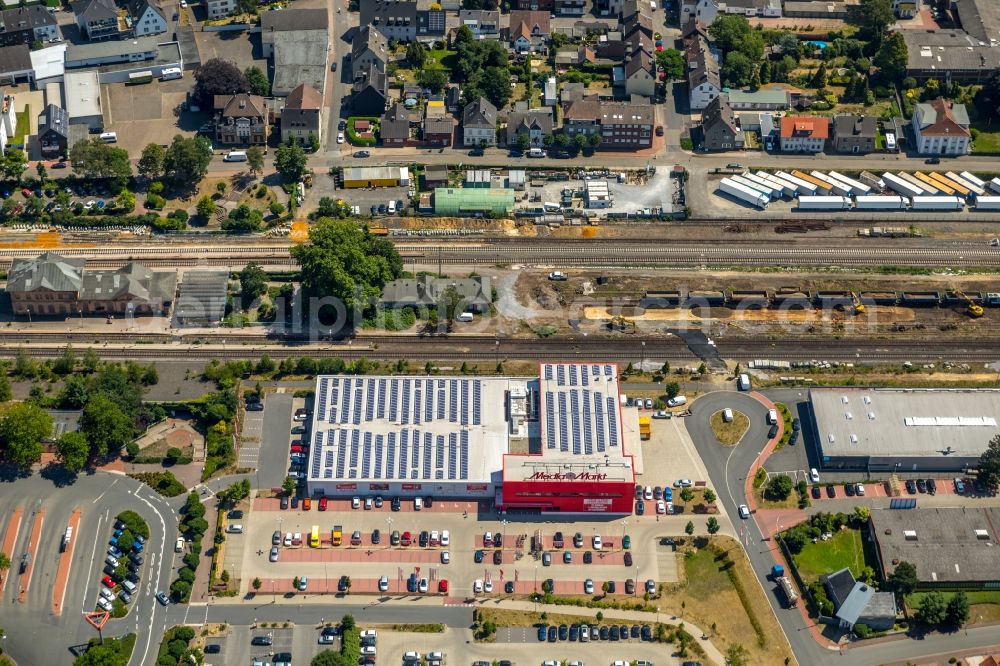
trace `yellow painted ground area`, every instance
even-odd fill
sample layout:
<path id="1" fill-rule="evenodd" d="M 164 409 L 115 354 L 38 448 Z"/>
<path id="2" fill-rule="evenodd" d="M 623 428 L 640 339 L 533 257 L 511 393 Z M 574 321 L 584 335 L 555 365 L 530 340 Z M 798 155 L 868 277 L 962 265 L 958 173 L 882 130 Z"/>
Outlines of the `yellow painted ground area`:
<path id="1" fill-rule="evenodd" d="M 642 321 L 664 321 L 683 322 L 713 320 L 733 322 L 783 322 L 806 323 L 850 319 L 860 322 L 868 321 L 882 323 L 915 321 L 915 313 L 909 308 L 866 306 L 866 314 L 858 316 L 846 315 L 842 312 L 817 310 L 790 310 L 786 311 L 762 309 L 732 310 L 708 309 L 707 316 L 701 316 L 700 311 L 685 308 L 671 309 L 653 309 L 639 315 L 625 316 L 625 320 Z M 606 307 L 586 307 L 584 311 L 586 318 L 592 320 L 608 320 L 613 316 Z M 723 312 L 727 316 L 720 316 Z"/>
<path id="2" fill-rule="evenodd" d="M 74 243 L 70 244 L 64 243 L 60 233 L 52 232 L 43 232 L 34 235 L 32 238 L 13 241 L 4 241 L 0 242 L 0 248 L 11 249 L 52 249 L 71 246 L 74 247 L 95 247 L 92 243 L 80 244 Z"/>
<path id="3" fill-rule="evenodd" d="M 298 242 L 306 242 L 309 237 L 309 224 L 305 221 L 293 221 L 289 235 L 290 240 Z"/>

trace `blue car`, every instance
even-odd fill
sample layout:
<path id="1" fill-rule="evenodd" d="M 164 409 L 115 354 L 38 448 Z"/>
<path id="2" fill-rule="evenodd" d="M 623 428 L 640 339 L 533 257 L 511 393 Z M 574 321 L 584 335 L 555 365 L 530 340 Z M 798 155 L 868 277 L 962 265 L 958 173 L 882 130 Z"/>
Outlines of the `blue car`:
<path id="1" fill-rule="evenodd" d="M 669 487 L 665 487 L 664 490 L 664 500 L 668 502 L 672 501 L 672 489 Z"/>
<path id="2" fill-rule="evenodd" d="M 120 537 L 124 530 L 123 528 L 116 528 L 113 535 L 116 538 Z"/>
<path id="3" fill-rule="evenodd" d="M 638 500 L 636 503 L 636 509 L 635 511 L 636 515 L 644 515 L 644 501 Z"/>
<path id="4" fill-rule="evenodd" d="M 144 548 L 143 544 L 137 541 L 136 540 L 133 544 L 133 548 L 134 552 L 138 553 L 142 552 Z"/>
<path id="5" fill-rule="evenodd" d="M 547 631 L 547 636 L 548 642 L 556 642 L 557 638 L 557 626 L 548 626 Z"/>
<path id="6" fill-rule="evenodd" d="M 546 641 L 547 633 L 547 625 L 540 625 L 538 628 L 538 641 L 542 642 Z"/>
<path id="7" fill-rule="evenodd" d="M 118 536 L 116 535 L 109 540 L 109 546 L 117 546 L 118 544 Z"/>
<path id="8" fill-rule="evenodd" d="M 412 593 L 417 591 L 417 580 L 415 574 L 411 574 L 407 581 L 407 591 Z"/>

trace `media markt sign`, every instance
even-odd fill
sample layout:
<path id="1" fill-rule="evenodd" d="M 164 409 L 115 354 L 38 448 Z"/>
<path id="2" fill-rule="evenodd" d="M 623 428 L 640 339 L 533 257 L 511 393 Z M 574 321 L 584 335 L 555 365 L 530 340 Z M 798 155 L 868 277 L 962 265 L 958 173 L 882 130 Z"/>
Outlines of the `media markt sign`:
<path id="1" fill-rule="evenodd" d="M 603 481 L 607 479 L 608 475 L 604 473 L 593 473 L 589 472 L 571 473 L 558 473 L 536 472 L 526 479 L 532 481 L 538 480 L 541 481 Z"/>

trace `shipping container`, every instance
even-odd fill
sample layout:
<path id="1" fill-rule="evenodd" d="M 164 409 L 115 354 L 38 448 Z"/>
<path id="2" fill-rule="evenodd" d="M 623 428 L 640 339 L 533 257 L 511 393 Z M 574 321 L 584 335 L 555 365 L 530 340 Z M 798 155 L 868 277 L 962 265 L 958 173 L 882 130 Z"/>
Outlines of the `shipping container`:
<path id="1" fill-rule="evenodd" d="M 734 197 L 739 200 L 765 210 L 769 202 L 769 198 L 753 189 L 745 186 L 735 181 L 728 178 L 723 178 L 719 184 L 719 190 Z"/>
<path id="2" fill-rule="evenodd" d="M 782 179 L 795 186 L 798 194 L 801 195 L 814 195 L 817 193 L 818 187 L 811 183 L 796 177 L 784 171 L 778 171 L 774 173 Z"/>
<path id="3" fill-rule="evenodd" d="M 748 171 L 740 177 L 754 184 L 754 188 L 759 190 L 766 194 L 769 194 L 772 199 L 777 199 L 783 197 L 783 188 L 774 182 L 764 179 L 754 175 Z"/>
<path id="4" fill-rule="evenodd" d="M 949 171 L 944 174 L 950 181 L 962 186 L 968 191 L 967 197 L 976 197 L 981 196 L 985 193 L 982 188 L 974 183 L 963 177 L 959 174 Z"/>
<path id="5" fill-rule="evenodd" d="M 800 196 L 798 200 L 798 208 L 801 210 L 847 210 L 851 208 L 851 201 L 850 197 L 827 195 L 813 196 L 807 195 L 805 196 Z"/>
<path id="6" fill-rule="evenodd" d="M 900 196 L 866 195 L 862 195 L 855 198 L 856 208 L 859 210 L 903 210 L 907 208 L 908 202 L 907 198 Z"/>
<path id="7" fill-rule="evenodd" d="M 811 171 L 809 175 L 814 179 L 824 182 L 828 187 L 828 193 L 840 196 L 845 196 L 850 194 L 850 188 L 818 171 Z"/>
<path id="8" fill-rule="evenodd" d="M 959 174 L 965 181 L 970 183 L 981 189 L 985 189 L 987 185 L 984 181 L 968 171 L 964 171 Z"/>
<path id="9" fill-rule="evenodd" d="M 1000 196 L 981 196 L 983 197 L 976 197 L 975 210 L 992 211 L 1000 210 Z"/>
<path id="10" fill-rule="evenodd" d="M 814 185 L 818 188 L 816 193 L 820 195 L 834 193 L 831 184 L 822 179 L 817 178 L 800 170 L 795 170 L 790 173 L 793 176 Z"/>
<path id="11" fill-rule="evenodd" d="M 989 188 L 998 194 L 1000 194 L 1000 177 L 994 177 L 988 184 Z"/>
<path id="12" fill-rule="evenodd" d="M 765 180 L 765 181 L 772 182 L 781 187 L 781 188 L 785 197 L 794 198 L 797 194 L 797 188 L 791 183 L 773 174 L 762 171 L 757 171 L 754 175 Z"/>
<path id="13" fill-rule="evenodd" d="M 941 194 L 943 195 L 954 196 L 954 191 L 947 187 L 934 181 L 930 176 L 922 172 L 918 171 L 912 174 L 912 175 L 930 195 L 936 195 Z"/>
<path id="14" fill-rule="evenodd" d="M 866 195 L 871 193 L 871 187 L 857 180 L 852 179 L 832 170 L 828 175 L 830 178 L 845 184 L 851 189 L 851 193 L 855 195 Z"/>
<path id="15" fill-rule="evenodd" d="M 912 184 L 908 181 L 888 172 L 882 174 L 882 178 L 887 188 L 907 197 L 918 196 L 924 194 L 923 190 Z"/>
<path id="16" fill-rule="evenodd" d="M 905 180 L 921 190 L 921 194 L 926 195 L 933 195 L 938 193 L 936 188 L 934 188 L 911 174 L 902 171 L 895 174 L 900 178 Z"/>
<path id="17" fill-rule="evenodd" d="M 930 210 L 953 211 L 963 210 L 965 205 L 964 200 L 959 197 L 949 196 L 918 196 L 912 198 L 911 205 L 911 210 Z"/>
<path id="18" fill-rule="evenodd" d="M 864 170 L 859 176 L 859 180 L 873 188 L 880 190 L 886 190 L 886 182 L 874 174 Z"/>

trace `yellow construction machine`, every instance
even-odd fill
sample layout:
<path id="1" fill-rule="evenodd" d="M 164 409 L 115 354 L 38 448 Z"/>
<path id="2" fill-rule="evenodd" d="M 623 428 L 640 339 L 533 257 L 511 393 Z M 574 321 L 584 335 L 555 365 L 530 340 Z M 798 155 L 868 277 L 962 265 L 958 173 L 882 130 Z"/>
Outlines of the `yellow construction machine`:
<path id="1" fill-rule="evenodd" d="M 956 297 L 966 303 L 966 313 L 973 318 L 978 318 L 984 316 L 984 309 L 981 305 L 974 302 L 973 299 L 961 291 L 956 290 L 954 293 Z"/>
<path id="2" fill-rule="evenodd" d="M 856 292 L 851 291 L 851 296 L 854 313 L 855 315 L 859 315 L 865 313 L 865 306 L 861 299 L 860 295 Z"/>

